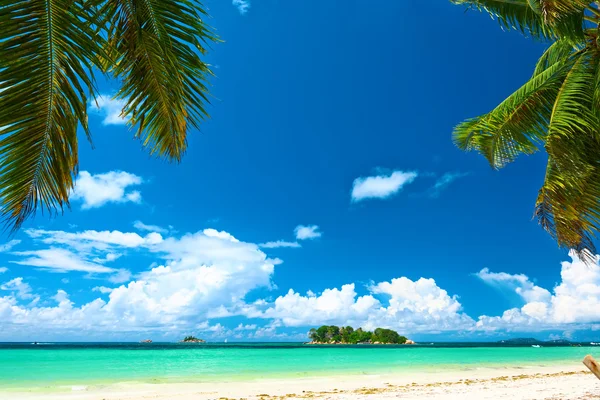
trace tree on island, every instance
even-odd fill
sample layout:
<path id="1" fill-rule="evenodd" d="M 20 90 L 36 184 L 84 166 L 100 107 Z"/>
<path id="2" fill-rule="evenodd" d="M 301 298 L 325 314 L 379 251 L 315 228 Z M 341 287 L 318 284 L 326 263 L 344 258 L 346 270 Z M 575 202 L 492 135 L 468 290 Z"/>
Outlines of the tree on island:
<path id="1" fill-rule="evenodd" d="M 115 79 L 122 86 L 114 98 L 123 103 L 121 115 L 134 131 L 134 135 L 150 153 L 178 162 L 186 150 L 188 132 L 199 125 L 207 116 L 208 91 L 206 84 L 212 73 L 203 58 L 215 36 L 205 22 L 207 16 L 204 6 L 196 0 L 153 0 L 143 1 L 121 0 L 16 0 L 2 2 L 0 9 L 0 124 L 0 217 L 15 230 L 40 207 L 52 213 L 61 211 L 68 206 L 78 168 L 78 127 L 91 139 L 88 123 L 88 106 L 98 94 L 94 76 L 99 74 Z"/>
<path id="2" fill-rule="evenodd" d="M 393 344 L 403 344 L 407 342 L 407 338 L 398 334 L 397 332 L 389 329 L 377 328 L 374 332 L 366 331 L 361 328 L 355 330 L 352 326 L 341 327 L 330 325 L 325 325 L 318 328 L 311 329 L 309 333 L 309 337 L 313 343 L 326 344 L 330 343 L 347 344 L 370 343 Z"/>
<path id="3" fill-rule="evenodd" d="M 538 195 L 535 207 L 535 216 L 544 229 L 563 247 L 576 250 L 584 261 L 595 261 L 594 237 L 600 229 L 600 120 L 600 2 L 588 0 L 450 0 L 455 4 L 464 5 L 468 8 L 488 12 L 503 28 L 518 30 L 531 37 L 552 43 L 538 61 L 532 76 L 525 84 L 490 112 L 462 123 L 454 130 L 454 141 L 462 150 L 474 150 L 482 154 L 494 169 L 500 169 L 522 154 L 531 154 L 544 148 L 548 155 L 545 179 Z"/>
<path id="4" fill-rule="evenodd" d="M 187 336 L 181 341 L 184 343 L 204 343 L 205 341 L 194 336 Z"/>

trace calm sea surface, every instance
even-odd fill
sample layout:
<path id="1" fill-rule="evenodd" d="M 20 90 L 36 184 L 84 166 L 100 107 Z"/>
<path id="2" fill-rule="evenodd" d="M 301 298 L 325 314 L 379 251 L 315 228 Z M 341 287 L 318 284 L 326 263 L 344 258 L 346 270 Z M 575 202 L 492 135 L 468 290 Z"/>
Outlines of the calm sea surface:
<path id="1" fill-rule="evenodd" d="M 430 372 L 457 369 L 546 366 L 579 364 L 586 354 L 598 354 L 600 347 L 591 346 L 573 347 L 550 347 L 512 346 L 478 343 L 441 343 L 412 346 L 311 346 L 278 343 L 198 344 L 65 343 L 55 344 L 0 344 L 0 390 L 21 388 L 44 389 L 78 385 L 94 385 L 121 382 L 218 382 L 281 377 L 309 377 L 342 374 L 365 374 Z"/>

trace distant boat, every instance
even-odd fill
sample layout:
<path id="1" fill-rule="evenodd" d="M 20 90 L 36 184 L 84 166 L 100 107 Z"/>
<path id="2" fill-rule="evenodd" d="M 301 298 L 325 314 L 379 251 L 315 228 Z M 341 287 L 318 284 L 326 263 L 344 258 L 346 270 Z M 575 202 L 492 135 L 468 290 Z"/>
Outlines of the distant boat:
<path id="1" fill-rule="evenodd" d="M 147 344 L 152 343 L 152 340 L 148 339 L 140 341 L 140 343 Z"/>
<path id="2" fill-rule="evenodd" d="M 538 345 L 532 345 L 533 348 L 539 348 L 542 346 Z"/>
<path id="3" fill-rule="evenodd" d="M 228 339 L 226 339 L 225 338 L 224 343 L 228 343 Z"/>
<path id="4" fill-rule="evenodd" d="M 594 342 L 590 342 L 590 345 L 597 346 L 599 346 L 600 344 L 600 343 Z"/>

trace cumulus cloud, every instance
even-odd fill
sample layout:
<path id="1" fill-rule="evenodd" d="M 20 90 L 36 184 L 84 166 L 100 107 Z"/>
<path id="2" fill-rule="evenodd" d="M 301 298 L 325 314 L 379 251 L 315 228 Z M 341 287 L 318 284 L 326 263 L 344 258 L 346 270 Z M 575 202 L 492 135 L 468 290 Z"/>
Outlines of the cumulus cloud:
<path id="1" fill-rule="evenodd" d="M 0 319 L 11 326 L 14 332 L 18 326 L 42 327 L 51 320 L 54 331 L 65 329 L 93 329 L 100 332 L 121 332 L 171 329 L 176 332 L 194 326 L 217 315 L 237 315 L 244 306 L 244 298 L 251 291 L 258 288 L 273 288 L 271 280 L 275 263 L 254 244 L 240 241 L 228 233 L 208 229 L 192 234 L 187 234 L 179 238 L 172 237 L 147 247 L 148 251 L 166 261 L 162 264 L 139 274 L 134 280 L 122 285 L 111 290 L 108 294 L 108 300 L 98 299 L 78 307 L 71 302 L 67 293 L 63 291 L 57 293 L 56 306 L 46 307 L 29 307 L 18 304 L 14 296 L 0 297 Z M 27 263 L 47 266 L 50 261 L 38 262 L 35 257 Z M 108 288 L 99 286 L 95 291 L 108 292 Z"/>
<path id="2" fill-rule="evenodd" d="M 264 311 L 263 316 L 279 320 L 283 325 L 296 327 L 329 324 L 360 326 L 369 329 L 380 327 L 386 327 L 399 330 L 403 332 L 440 331 L 465 329 L 472 326 L 474 321 L 461 311 L 462 307 L 456 296 L 451 296 L 444 290 L 438 287 L 434 280 L 422 278 L 416 281 L 403 277 L 386 282 L 374 283 L 368 286 L 369 294 L 361 296 L 357 294 L 355 284 L 347 284 L 338 289 L 326 289 L 319 295 L 310 292 L 303 296 L 291 289 L 285 296 L 278 297 L 272 305 Z"/>
<path id="3" fill-rule="evenodd" d="M 385 174 L 374 176 L 356 178 L 353 183 L 351 198 L 354 203 L 368 199 L 383 199 L 388 198 L 399 192 L 404 186 L 413 182 L 419 175 L 415 172 L 406 172 L 397 170 L 389 174 Z"/>
<path id="4" fill-rule="evenodd" d="M 142 231 L 147 231 L 161 233 L 168 233 L 168 229 L 155 225 L 150 225 L 144 224 L 142 221 L 136 220 L 133 225 L 135 229 Z"/>
<path id="5" fill-rule="evenodd" d="M 115 99 L 108 95 L 100 95 L 90 103 L 90 111 L 104 117 L 103 121 L 103 125 L 123 125 L 129 121 L 122 115 L 122 111 L 126 104 L 126 101 L 122 99 Z"/>
<path id="6" fill-rule="evenodd" d="M 297 240 L 307 240 L 314 239 L 318 238 L 322 236 L 322 232 L 319 232 L 319 226 L 315 225 L 309 226 L 300 225 L 295 228 L 295 235 Z"/>
<path id="7" fill-rule="evenodd" d="M 297 242 L 289 242 L 282 240 L 278 240 L 280 241 L 275 241 L 263 243 L 259 245 L 260 247 L 272 249 L 270 248 L 299 248 L 302 246 Z"/>
<path id="8" fill-rule="evenodd" d="M 236 7 L 241 14 L 246 14 L 248 11 L 251 5 L 249 0 L 232 0 L 232 4 Z"/>
<path id="9" fill-rule="evenodd" d="M 570 256 L 572 260 L 563 262 L 561 268 L 561 281 L 551 292 L 532 283 L 526 275 L 514 275 L 503 273 L 492 273 L 487 270 L 482 271 L 477 275 L 488 284 L 504 286 L 518 294 L 525 304 L 519 308 L 515 308 L 505 311 L 502 316 L 481 316 L 476 326 L 481 329 L 492 330 L 504 329 L 511 330 L 538 330 L 563 328 L 569 325 L 581 325 L 597 323 L 600 319 L 600 269 L 597 256 L 595 265 L 589 265 L 577 258 L 575 253 L 571 251 Z"/>
<path id="10" fill-rule="evenodd" d="M 307 328 L 323 324 L 351 325 L 368 329 L 388 327 L 406 334 L 465 331 L 469 332 L 519 329 L 533 331 L 548 329 L 571 330 L 583 324 L 591 325 L 600 320 L 600 265 L 588 266 L 572 255 L 573 260 L 562 264 L 562 282 L 551 291 L 538 286 L 527 275 L 496 272 L 485 269 L 476 274 L 481 281 L 520 298 L 524 306 L 508 310 L 501 316 L 482 316 L 476 321 L 464 313 L 459 297 L 446 291 L 433 279 L 422 278 L 414 280 L 404 277 L 361 285 L 350 282 L 342 286 L 299 293 L 293 288 L 279 295 L 264 295 L 265 291 L 277 290 L 273 281 L 276 266 L 282 261 L 269 258 L 257 244 L 245 242 L 224 231 L 207 229 L 193 233 L 165 237 L 153 231 L 144 236 L 137 233 L 114 231 L 89 231 L 74 232 L 35 230 L 26 231 L 35 244 L 34 250 L 9 253 L 16 258 L 12 262 L 54 272 L 79 271 L 113 283 L 95 286 L 92 290 L 99 298 L 89 302 L 76 304 L 65 290 L 60 290 L 52 297 L 39 302 L 35 290 L 21 277 L 0 285 L 0 339 L 12 339 L 24 331 L 49 332 L 59 336 L 67 333 L 106 338 L 108 334 L 121 335 L 145 332 L 179 335 L 183 332 L 206 331 L 209 337 L 300 339 L 305 336 Z M 123 267 L 123 258 L 133 251 L 155 259 L 151 267 L 138 269 L 135 275 Z M 236 325 L 228 327 L 222 318 L 236 317 Z M 255 293 L 264 293 L 258 299 Z"/>
<path id="11" fill-rule="evenodd" d="M 93 175 L 86 171 L 82 171 L 79 175 L 76 181 L 74 190 L 71 196 L 72 200 L 81 200 L 83 203 L 82 208 L 85 209 L 97 208 L 109 203 L 124 203 L 128 202 L 141 203 L 141 192 L 129 189 L 130 186 L 135 186 L 139 185 L 143 182 L 142 178 L 133 174 L 122 171 L 113 171 L 106 173 Z"/>
<path id="12" fill-rule="evenodd" d="M 12 240 L 8 242 L 0 245 L 0 253 L 5 252 L 12 250 L 12 248 L 21 243 L 21 240 Z"/>

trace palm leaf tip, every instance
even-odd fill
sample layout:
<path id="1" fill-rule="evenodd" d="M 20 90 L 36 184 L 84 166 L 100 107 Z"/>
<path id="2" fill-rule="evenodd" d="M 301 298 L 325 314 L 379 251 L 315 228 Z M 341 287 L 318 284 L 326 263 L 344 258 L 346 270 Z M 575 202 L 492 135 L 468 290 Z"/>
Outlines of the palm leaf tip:
<path id="1" fill-rule="evenodd" d="M 132 0 L 117 0 L 108 3 L 106 11 L 115 22 L 109 33 L 110 53 L 118 60 L 111 72 L 123 81 L 123 85 L 117 96 L 127 102 L 123 112 L 129 119 L 131 127 L 138 126 L 136 135 L 150 152 L 179 162 L 187 147 L 187 134 L 190 128 L 197 128 L 202 120 L 208 117 L 206 106 L 209 102 L 207 84 L 212 73 L 208 65 L 200 58 L 206 51 L 206 44 L 217 40 L 212 31 L 202 20 L 205 13 L 198 3 L 186 0 L 145 0 L 131 8 Z"/>

